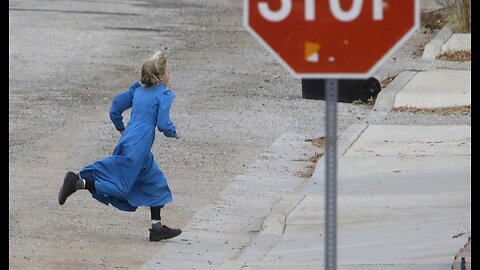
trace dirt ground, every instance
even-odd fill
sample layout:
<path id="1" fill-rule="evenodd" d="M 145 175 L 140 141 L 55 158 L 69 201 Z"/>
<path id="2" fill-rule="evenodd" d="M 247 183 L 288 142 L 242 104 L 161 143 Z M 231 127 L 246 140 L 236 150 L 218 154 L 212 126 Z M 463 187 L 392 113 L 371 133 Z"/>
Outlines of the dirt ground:
<path id="1" fill-rule="evenodd" d="M 175 201 L 165 207 L 162 216 L 164 222 L 175 227 L 185 226 L 197 210 L 215 201 L 219 193 L 237 175 L 242 173 L 283 132 L 292 131 L 316 138 L 323 136 L 324 122 L 324 101 L 302 99 L 300 81 L 295 79 L 244 29 L 242 19 L 242 1 L 233 0 L 103 1 L 47 1 L 17 0 L 9 3 L 9 269 L 137 269 L 164 244 L 148 242 L 149 208 L 140 208 L 134 213 L 122 212 L 93 200 L 88 193 L 80 191 L 69 198 L 64 206 L 58 206 L 57 195 L 66 170 L 77 171 L 86 165 L 110 154 L 120 136 L 107 117 L 111 100 L 118 91 L 125 89 L 139 77 L 139 69 L 144 60 L 158 49 L 167 52 L 171 69 L 171 88 L 178 94 L 172 110 L 172 117 L 182 138 L 178 141 L 166 138 L 158 133 L 152 152 L 167 176 Z M 377 76 L 381 80 L 392 75 L 419 56 L 419 50 L 435 32 L 420 32 Z M 372 106 L 361 104 L 342 104 L 338 108 L 339 132 L 362 118 Z"/>

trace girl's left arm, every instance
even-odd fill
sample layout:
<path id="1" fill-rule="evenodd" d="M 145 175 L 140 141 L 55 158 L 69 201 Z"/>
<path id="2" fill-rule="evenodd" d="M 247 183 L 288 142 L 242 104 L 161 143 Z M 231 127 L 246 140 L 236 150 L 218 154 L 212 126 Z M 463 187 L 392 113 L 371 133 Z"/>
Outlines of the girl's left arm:
<path id="1" fill-rule="evenodd" d="M 163 133 L 166 137 L 177 138 L 176 128 L 174 124 L 170 118 L 170 111 L 171 107 L 175 94 L 169 91 L 163 94 L 159 101 L 159 108 L 157 118 L 157 127 L 159 131 Z"/>

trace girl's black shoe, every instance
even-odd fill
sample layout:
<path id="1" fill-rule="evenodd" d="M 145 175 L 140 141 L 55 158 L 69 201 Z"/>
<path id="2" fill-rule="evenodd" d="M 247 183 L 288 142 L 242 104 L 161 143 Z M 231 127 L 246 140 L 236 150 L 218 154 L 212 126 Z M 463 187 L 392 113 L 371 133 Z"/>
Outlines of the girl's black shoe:
<path id="1" fill-rule="evenodd" d="M 60 205 L 63 205 L 68 197 L 76 191 L 76 181 L 80 179 L 78 175 L 71 171 L 68 171 L 65 176 L 64 181 L 59 193 L 58 197 L 58 201 Z"/>
<path id="2" fill-rule="evenodd" d="M 160 241 L 165 239 L 169 239 L 177 236 L 181 234 L 183 232 L 179 229 L 172 229 L 164 225 L 160 226 L 154 226 L 157 224 L 154 224 L 150 230 L 149 228 L 150 233 L 149 240 L 152 241 Z"/>

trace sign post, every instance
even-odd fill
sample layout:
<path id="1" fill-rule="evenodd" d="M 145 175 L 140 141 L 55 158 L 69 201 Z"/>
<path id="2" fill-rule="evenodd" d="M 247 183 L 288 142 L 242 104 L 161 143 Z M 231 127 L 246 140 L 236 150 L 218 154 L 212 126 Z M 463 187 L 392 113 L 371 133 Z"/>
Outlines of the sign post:
<path id="1" fill-rule="evenodd" d="M 336 240 L 337 232 L 336 228 L 337 208 L 337 108 L 338 86 L 338 79 L 326 79 L 326 86 L 326 152 L 325 199 L 325 270 L 336 270 L 336 246 L 337 248 Z"/>
<path id="2" fill-rule="evenodd" d="M 326 165 L 325 196 L 326 200 L 325 247 L 325 270 L 336 270 L 336 260 L 337 170 L 337 115 L 338 79 L 365 79 L 371 76 L 382 63 L 413 34 L 419 25 L 419 0 L 352 0 L 348 1 L 336 0 L 244 0 L 244 23 L 247 30 L 289 70 L 295 78 L 310 79 L 326 79 Z"/>

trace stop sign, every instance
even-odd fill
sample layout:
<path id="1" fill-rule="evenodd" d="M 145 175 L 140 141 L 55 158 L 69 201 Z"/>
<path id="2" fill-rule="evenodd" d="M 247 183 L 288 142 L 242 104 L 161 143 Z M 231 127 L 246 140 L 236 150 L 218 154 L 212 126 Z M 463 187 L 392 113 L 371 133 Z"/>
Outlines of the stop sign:
<path id="1" fill-rule="evenodd" d="M 368 77 L 404 42 L 412 35 L 419 25 L 419 5 L 418 0 L 244 0 L 244 21 L 246 28 L 292 72 L 295 77 L 308 78 L 363 78 Z"/>

